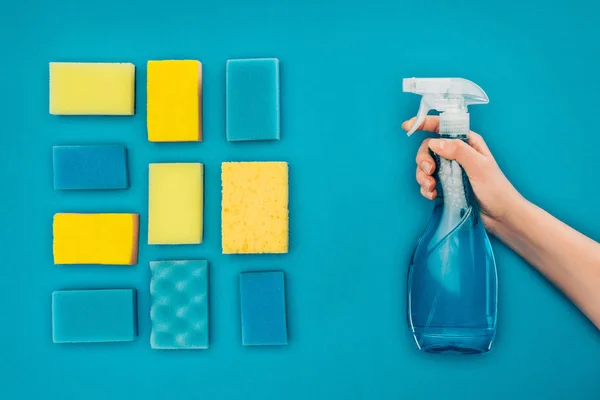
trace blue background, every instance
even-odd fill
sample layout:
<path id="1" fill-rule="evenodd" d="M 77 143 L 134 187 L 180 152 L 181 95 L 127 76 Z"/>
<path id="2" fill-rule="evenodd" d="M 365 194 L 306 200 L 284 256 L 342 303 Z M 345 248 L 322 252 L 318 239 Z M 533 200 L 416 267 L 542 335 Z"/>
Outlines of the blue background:
<path id="1" fill-rule="evenodd" d="M 431 211 L 431 204 L 420 197 L 414 178 L 414 154 L 423 136 L 406 139 L 399 124 L 417 111 L 418 97 L 400 92 L 403 76 L 462 76 L 480 84 L 491 97 L 490 105 L 472 107 L 473 129 L 483 134 L 509 178 L 525 196 L 598 241 L 600 235 L 598 169 L 600 68 L 599 3 L 560 0 L 552 2 L 416 1 L 246 1 L 5 0 L 0 15 L 1 204 L 0 217 L 0 398 L 123 399 L 323 399 L 327 398 L 498 399 L 597 399 L 600 395 L 600 334 L 573 305 L 522 260 L 498 242 L 494 242 L 500 277 L 498 337 L 491 353 L 482 356 L 450 357 L 419 354 L 407 330 L 405 319 L 405 280 L 410 253 Z M 284 160 L 290 163 L 291 252 L 286 255 L 232 256 L 220 255 L 220 162 L 228 160 Z M 210 261 L 211 345 L 209 351 L 152 351 L 149 346 L 149 260 L 203 258 Z M 200 246 L 147 247 L 147 163 L 157 161 L 199 161 L 206 164 L 205 241 Z M 59 288 L 133 287 L 139 289 L 139 338 L 134 343 L 55 346 L 51 339 L 51 292 Z M 198 58 L 204 65 L 204 142 L 195 144 L 157 144 L 146 141 L 145 100 L 146 60 L 167 58 Z M 136 63 L 137 110 L 135 117 L 59 117 L 48 115 L 48 65 L 49 61 L 119 61 Z M 52 264 L 51 216 L 57 211 L 140 212 L 141 220 L 139 263 L 136 267 L 57 267 Z M 277 57 L 281 60 L 282 134 L 280 142 L 228 144 L 225 139 L 225 61 L 241 57 Z M 246 348 L 241 346 L 237 281 L 240 270 L 283 269 L 287 276 L 290 345 L 279 348 Z M 52 144 L 123 143 L 128 147 L 132 187 L 128 191 L 65 193 L 52 191 Z"/>

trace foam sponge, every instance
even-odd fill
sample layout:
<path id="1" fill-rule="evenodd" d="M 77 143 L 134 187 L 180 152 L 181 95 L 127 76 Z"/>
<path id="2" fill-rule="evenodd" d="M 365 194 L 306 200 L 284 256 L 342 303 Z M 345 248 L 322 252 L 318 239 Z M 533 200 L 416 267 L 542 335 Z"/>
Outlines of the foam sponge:
<path id="1" fill-rule="evenodd" d="M 73 290 L 55 291 L 52 295 L 52 327 L 54 343 L 116 342 L 133 341 L 137 335 L 137 314 L 136 293 L 135 289 L 104 289 L 100 290 Z"/>
<path id="2" fill-rule="evenodd" d="M 149 209 L 148 244 L 197 244 L 202 242 L 203 230 L 203 164 L 197 163 L 158 163 L 149 165 Z"/>
<path id="3" fill-rule="evenodd" d="M 53 146 L 53 155 L 54 190 L 95 189 L 126 189 L 129 185 L 127 169 L 127 152 L 125 147 L 121 145 L 83 145 L 79 146 Z"/>
<path id="4" fill-rule="evenodd" d="M 185 142 L 202 140 L 202 66 L 199 61 L 191 60 L 164 60 L 162 61 L 149 61 L 147 75 L 147 118 L 148 140 L 152 142 Z"/>
<path id="5" fill-rule="evenodd" d="M 202 260 L 192 261 L 158 261 L 150 262 L 151 276 L 150 288 L 151 300 L 151 306 L 150 315 L 152 324 L 151 339 L 151 347 L 155 349 L 207 349 L 209 344 L 208 270 L 207 262 Z"/>
<path id="6" fill-rule="evenodd" d="M 135 79 L 135 66 L 130 63 L 90 63 L 50 62 L 50 113 L 57 115 L 134 115 Z"/>
<path id="7" fill-rule="evenodd" d="M 279 79 L 279 59 L 250 59 L 228 60 L 226 68 L 226 124 L 227 140 L 232 141 L 269 140 L 278 140 L 280 135 Z"/>
<path id="8" fill-rule="evenodd" d="M 280 271 L 269 271 L 267 272 L 246 272 L 240 274 L 241 325 L 242 329 L 242 345 L 287 345 L 287 330 L 284 273 Z"/>
<path id="9" fill-rule="evenodd" d="M 222 243 L 223 253 L 287 253 L 288 249 L 288 165 L 284 162 L 227 162 L 222 164 Z"/>
<path id="10" fill-rule="evenodd" d="M 54 216 L 53 230 L 54 238 L 53 248 L 55 264 L 91 264 L 114 265 L 133 265 L 137 264 L 139 218 L 139 214 L 94 214 L 58 213 Z"/>

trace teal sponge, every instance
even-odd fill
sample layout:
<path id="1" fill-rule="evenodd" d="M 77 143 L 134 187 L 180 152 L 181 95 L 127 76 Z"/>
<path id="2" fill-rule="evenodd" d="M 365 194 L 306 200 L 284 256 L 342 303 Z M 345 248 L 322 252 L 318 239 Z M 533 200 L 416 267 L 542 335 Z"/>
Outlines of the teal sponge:
<path id="1" fill-rule="evenodd" d="M 151 300 L 151 308 L 150 315 L 152 324 L 151 337 L 151 348 L 156 349 L 207 349 L 209 344 L 208 274 L 208 268 L 207 261 L 199 260 L 192 261 L 158 261 L 150 262 L 151 276 L 150 288 Z"/>

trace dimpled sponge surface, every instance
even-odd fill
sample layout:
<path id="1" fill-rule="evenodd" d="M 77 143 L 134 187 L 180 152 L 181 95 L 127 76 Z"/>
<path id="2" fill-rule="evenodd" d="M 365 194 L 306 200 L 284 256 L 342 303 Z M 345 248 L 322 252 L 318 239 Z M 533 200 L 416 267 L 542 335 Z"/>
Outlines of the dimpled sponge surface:
<path id="1" fill-rule="evenodd" d="M 202 242 L 203 232 L 203 164 L 197 163 L 157 163 L 149 165 L 149 205 L 148 244 L 198 244 Z"/>
<path id="2" fill-rule="evenodd" d="M 207 260 L 191 260 L 189 261 L 156 261 L 150 262 L 151 276 L 150 288 L 151 300 L 151 309 L 150 313 L 152 326 L 151 335 L 151 347 L 155 349 L 207 349 L 209 344 L 208 270 Z"/>
<path id="3" fill-rule="evenodd" d="M 137 264 L 138 246 L 139 214 L 92 214 L 58 213 L 54 215 L 53 228 L 54 239 L 53 244 L 54 264 L 92 264 L 115 265 L 133 265 Z"/>
<path id="4" fill-rule="evenodd" d="M 224 162 L 222 166 L 222 248 L 224 254 L 241 253 L 288 253 L 288 164 L 284 162 Z"/>
<path id="5" fill-rule="evenodd" d="M 65 62 L 51 62 L 49 66 L 50 76 L 50 113 L 57 115 L 134 115 L 135 84 L 135 66 L 130 63 L 87 63 Z"/>
<path id="6" fill-rule="evenodd" d="M 191 60 L 153 60 L 148 62 L 147 79 L 147 118 L 148 140 L 152 142 L 179 142 L 202 141 L 202 117 L 201 113 L 202 83 L 202 65 L 199 61 Z"/>
<path id="7" fill-rule="evenodd" d="M 103 289 L 99 290 L 64 290 L 52 292 L 52 319 L 53 341 L 59 343 L 112 342 L 133 341 L 137 335 L 137 302 L 135 289 Z"/>
<path id="8" fill-rule="evenodd" d="M 81 190 L 104 189 L 125 189 L 129 187 L 127 168 L 127 152 L 125 147 L 121 145 L 76 145 L 72 146 L 53 146 L 53 162 L 54 184 L 55 190 Z"/>

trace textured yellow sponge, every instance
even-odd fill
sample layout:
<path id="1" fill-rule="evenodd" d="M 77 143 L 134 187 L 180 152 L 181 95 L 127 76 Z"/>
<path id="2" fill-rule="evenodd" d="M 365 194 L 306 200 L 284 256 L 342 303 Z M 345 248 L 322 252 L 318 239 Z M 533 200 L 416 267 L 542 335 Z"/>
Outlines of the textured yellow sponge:
<path id="1" fill-rule="evenodd" d="M 202 242 L 203 230 L 203 165 L 199 163 L 158 163 L 149 165 L 149 201 L 148 244 L 198 244 Z"/>
<path id="2" fill-rule="evenodd" d="M 53 230 L 54 239 L 53 248 L 55 264 L 92 264 L 115 265 L 133 265 L 137 264 L 138 244 L 139 214 L 92 214 L 58 213 L 54 215 Z"/>
<path id="3" fill-rule="evenodd" d="M 130 63 L 86 63 L 50 62 L 50 113 L 57 115 L 134 115 L 135 79 L 135 66 Z"/>
<path id="4" fill-rule="evenodd" d="M 149 61 L 147 71 L 147 118 L 148 140 L 152 142 L 179 142 L 202 141 L 202 118 L 201 114 L 202 94 L 202 65 L 199 61 L 191 60 L 163 60 L 161 61 Z"/>
<path id="5" fill-rule="evenodd" d="M 224 162 L 222 166 L 222 245 L 224 254 L 241 253 L 288 253 L 288 165 L 284 162 Z"/>

